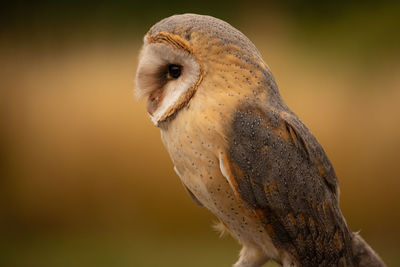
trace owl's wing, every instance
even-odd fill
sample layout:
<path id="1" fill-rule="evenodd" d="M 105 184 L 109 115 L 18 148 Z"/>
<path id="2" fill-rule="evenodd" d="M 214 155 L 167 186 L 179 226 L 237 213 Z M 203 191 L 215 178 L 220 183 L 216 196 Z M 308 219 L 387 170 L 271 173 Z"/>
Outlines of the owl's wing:
<path id="1" fill-rule="evenodd" d="M 336 175 L 329 161 L 322 148 L 312 134 L 296 116 L 289 111 L 283 112 L 252 107 L 235 111 L 231 131 L 228 135 L 230 149 L 220 156 L 221 172 L 231 185 L 236 196 L 246 203 L 247 208 L 252 209 L 259 218 L 277 248 L 287 250 L 304 266 L 325 266 L 340 261 L 349 262 L 350 233 L 338 206 L 338 187 Z"/>

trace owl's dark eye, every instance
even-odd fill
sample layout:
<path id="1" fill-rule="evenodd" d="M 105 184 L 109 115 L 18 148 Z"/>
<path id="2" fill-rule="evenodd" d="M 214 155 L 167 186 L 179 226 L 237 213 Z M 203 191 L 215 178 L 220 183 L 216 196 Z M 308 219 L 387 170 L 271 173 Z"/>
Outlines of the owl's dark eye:
<path id="1" fill-rule="evenodd" d="M 171 78 L 176 79 L 180 77 L 182 70 L 182 66 L 174 64 L 170 64 L 169 66 L 168 64 L 168 74 Z"/>

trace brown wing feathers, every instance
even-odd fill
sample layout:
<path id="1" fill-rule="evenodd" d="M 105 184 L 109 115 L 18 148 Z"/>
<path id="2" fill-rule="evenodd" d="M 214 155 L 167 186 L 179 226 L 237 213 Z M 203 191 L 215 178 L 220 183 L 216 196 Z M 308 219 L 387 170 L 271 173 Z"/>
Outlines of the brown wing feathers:
<path id="1" fill-rule="evenodd" d="M 238 195 L 256 212 L 277 247 L 288 251 L 297 259 L 299 264 L 303 266 L 344 265 L 351 266 L 350 233 L 339 210 L 336 192 L 337 183 L 335 175 L 328 160 L 319 144 L 308 130 L 295 116 L 287 112 L 283 113 L 252 107 L 247 107 L 236 111 L 233 120 L 231 133 L 228 164 L 233 177 Z"/>

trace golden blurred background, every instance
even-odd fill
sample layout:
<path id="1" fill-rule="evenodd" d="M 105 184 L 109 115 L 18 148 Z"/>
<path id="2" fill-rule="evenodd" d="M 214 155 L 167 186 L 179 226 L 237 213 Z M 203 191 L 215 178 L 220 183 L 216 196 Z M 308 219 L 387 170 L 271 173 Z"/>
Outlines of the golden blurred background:
<path id="1" fill-rule="evenodd" d="M 245 33 L 256 45 L 274 74 L 284 99 L 314 133 L 333 163 L 341 184 L 341 208 L 353 231 L 361 230 L 362 235 L 390 266 L 400 266 L 399 244 L 400 180 L 399 152 L 400 148 L 400 4 L 392 1 L 339 1 L 249 1 L 130 1 L 126 0 L 106 1 L 37 1 L 18 0 L 3 4 L 0 13 L 0 79 L 0 266 L 146 266 L 230 266 L 236 259 L 240 247 L 229 237 L 220 239 L 210 226 L 215 219 L 210 213 L 194 204 L 183 188 L 161 143 L 159 130 L 153 126 L 144 108 L 133 96 L 134 77 L 138 53 L 143 36 L 151 25 L 169 15 L 188 12 L 213 15 L 225 20 Z"/>

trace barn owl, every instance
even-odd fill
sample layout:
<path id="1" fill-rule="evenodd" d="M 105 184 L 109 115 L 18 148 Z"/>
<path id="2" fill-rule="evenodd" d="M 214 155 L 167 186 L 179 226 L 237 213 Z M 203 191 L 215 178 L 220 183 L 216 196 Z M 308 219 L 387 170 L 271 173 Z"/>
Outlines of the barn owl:
<path id="1" fill-rule="evenodd" d="M 339 207 L 339 193 L 337 177 L 332 166 L 323 149 L 308 129 L 283 101 L 271 72 L 253 43 L 239 31 L 224 21 L 208 16 L 185 14 L 166 18 L 152 26 L 144 38 L 144 44 L 140 53 L 136 77 L 136 94 L 147 99 L 147 110 L 154 124 L 160 128 L 162 140 L 172 160 L 176 172 L 188 192 L 198 204 L 208 209 L 220 220 L 221 225 L 243 246 L 234 267 L 258 267 L 271 260 L 285 266 L 384 266 L 383 262 L 361 237 L 349 229 Z"/>

